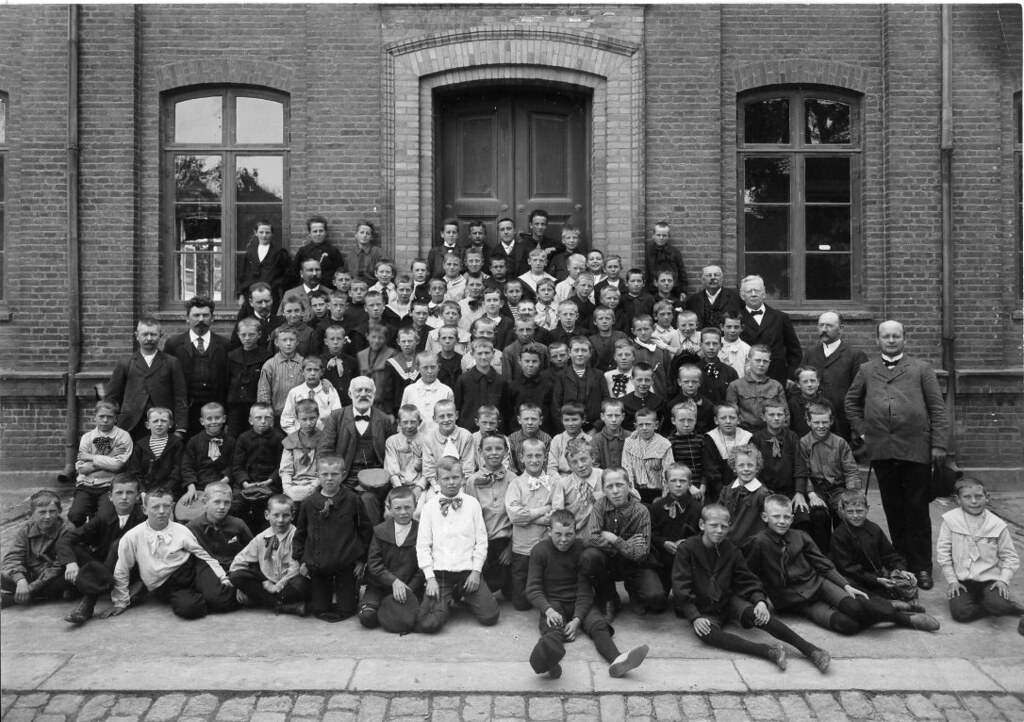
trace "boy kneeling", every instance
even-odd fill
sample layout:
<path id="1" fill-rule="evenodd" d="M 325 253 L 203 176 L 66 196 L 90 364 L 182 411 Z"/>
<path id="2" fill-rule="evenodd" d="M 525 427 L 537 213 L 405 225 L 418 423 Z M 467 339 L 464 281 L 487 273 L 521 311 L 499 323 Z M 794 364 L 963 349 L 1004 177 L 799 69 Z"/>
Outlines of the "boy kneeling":
<path id="1" fill-rule="evenodd" d="M 292 524 L 293 514 L 293 502 L 284 494 L 276 494 L 268 499 L 267 508 L 264 515 L 270 526 L 255 537 L 235 556 L 230 565 L 229 579 L 251 604 L 273 609 L 277 613 L 295 614 L 303 617 L 306 612 L 306 598 L 309 586 L 308 580 L 299 573 L 300 564 L 293 556 L 293 543 L 296 527 Z"/>
<path id="2" fill-rule="evenodd" d="M 397 486 L 389 492 L 387 501 L 390 517 L 374 527 L 369 549 L 366 570 L 367 585 L 359 611 L 359 620 L 364 627 L 373 629 L 380 626 L 387 631 L 402 634 L 413 631 L 424 587 L 424 577 L 417 564 L 416 551 L 418 524 L 413 518 L 416 502 L 413 486 Z"/>
<path id="3" fill-rule="evenodd" d="M 772 661 L 781 669 L 786 669 L 786 650 L 781 644 L 769 645 L 752 642 L 721 629 L 728 620 L 737 621 L 745 628 L 759 627 L 777 639 L 788 642 L 798 649 L 824 674 L 830 664 L 830 654 L 807 641 L 772 615 L 768 605 L 768 598 L 758 577 L 750 571 L 739 548 L 728 538 L 730 514 L 724 506 L 712 503 L 702 510 L 699 525 L 702 535 L 690 537 L 678 545 L 673 568 L 673 593 L 678 612 L 689 620 L 698 639 L 712 647 L 754 655 Z"/>
<path id="4" fill-rule="evenodd" d="M 535 544 L 530 555 L 526 597 L 541 613 L 539 626 L 541 635 L 529 658 L 534 672 L 556 678 L 561 676 L 560 661 L 565 653 L 564 643 L 574 641 L 581 626 L 592 639 L 598 651 L 609 664 L 609 676 L 619 677 L 640 665 L 648 653 L 648 646 L 642 645 L 621 654 L 611 638 L 614 631 L 594 605 L 593 588 L 588 578 L 581 573 L 580 560 L 585 545 L 576 538 L 574 516 L 569 510 L 559 509 L 552 512 L 550 536 Z"/>
<path id="5" fill-rule="evenodd" d="M 113 606 L 99 615 L 104 618 L 122 614 L 130 605 L 129 582 L 131 570 L 137 566 L 143 584 L 154 597 L 171 605 L 174 614 L 185 619 L 199 619 L 209 612 L 228 612 L 236 607 L 234 590 L 223 568 L 199 543 L 187 527 L 171 520 L 174 503 L 172 493 L 163 487 L 147 492 L 145 507 L 147 520 L 126 532 L 119 542 L 117 560 L 114 571 L 114 585 L 111 595 Z"/>

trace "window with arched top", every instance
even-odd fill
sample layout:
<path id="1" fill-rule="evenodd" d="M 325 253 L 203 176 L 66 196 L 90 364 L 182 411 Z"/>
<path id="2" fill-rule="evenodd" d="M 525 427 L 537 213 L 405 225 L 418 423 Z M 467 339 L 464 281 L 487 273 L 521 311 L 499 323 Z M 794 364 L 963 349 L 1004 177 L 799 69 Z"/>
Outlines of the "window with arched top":
<path id="1" fill-rule="evenodd" d="M 164 96 L 162 127 L 162 241 L 165 253 L 162 275 L 164 301 L 186 299 L 199 294 L 218 301 L 234 297 L 235 270 L 259 221 L 270 222 L 276 243 L 285 243 L 283 236 L 288 200 L 289 101 L 286 94 L 248 87 L 199 88 Z"/>
<path id="2" fill-rule="evenodd" d="M 770 298 L 800 302 L 854 300 L 858 293 L 856 279 L 861 238 L 860 189 L 862 146 L 860 96 L 825 87 L 785 86 L 749 91 L 738 98 L 738 228 L 740 277 L 750 274 L 762 275 Z"/>

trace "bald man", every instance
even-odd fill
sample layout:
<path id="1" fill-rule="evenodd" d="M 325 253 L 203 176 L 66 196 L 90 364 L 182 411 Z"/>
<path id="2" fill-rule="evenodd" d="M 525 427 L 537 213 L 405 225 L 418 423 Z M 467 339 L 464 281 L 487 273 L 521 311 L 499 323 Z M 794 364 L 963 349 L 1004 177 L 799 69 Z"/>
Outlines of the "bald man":
<path id="1" fill-rule="evenodd" d="M 878 480 L 883 505 L 893 545 L 907 560 L 908 569 L 916 574 L 919 588 L 932 589 L 931 526 L 929 511 L 929 488 L 932 463 L 944 462 L 950 429 L 950 424 L 936 374 L 928 363 L 905 354 L 905 334 L 903 324 L 889 319 L 879 324 L 877 332 L 881 356 L 860 366 L 845 399 L 845 410 L 853 431 L 854 440 L 863 442 Z"/>
<path id="2" fill-rule="evenodd" d="M 846 440 L 850 440 L 850 426 L 844 410 L 845 397 L 861 365 L 869 360 L 865 352 L 848 344 L 842 337 L 843 325 L 840 315 L 835 311 L 823 312 L 818 320 L 819 342 L 805 351 L 803 364 L 818 369 L 822 393 L 832 406 L 834 414 L 834 432 Z"/>
<path id="3" fill-rule="evenodd" d="M 771 350 L 771 360 L 768 375 L 786 387 L 800 363 L 803 355 L 802 348 L 789 315 L 764 303 L 767 295 L 763 278 L 757 275 L 749 275 L 742 280 L 740 286 L 740 296 L 743 300 L 740 316 L 742 328 L 740 338 L 752 347 L 758 344 L 766 345 Z"/>

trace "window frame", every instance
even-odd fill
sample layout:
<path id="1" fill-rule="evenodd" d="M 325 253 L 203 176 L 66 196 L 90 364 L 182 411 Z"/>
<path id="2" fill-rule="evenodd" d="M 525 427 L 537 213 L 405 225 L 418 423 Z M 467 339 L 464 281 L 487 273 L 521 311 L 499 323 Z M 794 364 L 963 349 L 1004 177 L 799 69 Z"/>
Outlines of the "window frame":
<path id="1" fill-rule="evenodd" d="M 737 265 L 739 278 L 758 273 L 758 269 L 746 267 L 745 208 L 746 159 L 751 158 L 787 158 L 790 162 L 789 199 L 784 205 L 790 210 L 787 251 L 789 262 L 790 297 L 783 298 L 773 295 L 768 299 L 796 308 L 819 308 L 823 303 L 837 307 L 860 307 L 863 300 L 860 280 L 864 244 L 863 217 L 864 132 L 863 127 L 863 94 L 830 86 L 802 84 L 759 87 L 737 95 L 737 133 L 736 137 Z M 850 164 L 850 195 L 849 202 L 850 224 L 850 294 L 848 298 L 820 299 L 807 299 L 806 209 L 809 205 L 806 199 L 806 158 L 849 158 Z M 846 144 L 807 144 L 804 139 L 805 123 L 804 102 L 810 99 L 828 100 L 846 104 L 850 109 L 850 142 Z M 789 100 L 789 125 L 790 137 L 788 143 L 749 143 L 745 142 L 746 108 L 753 103 L 782 98 Z"/>
<path id="2" fill-rule="evenodd" d="M 1015 195 L 1013 206 L 1015 212 L 1014 227 L 1015 251 L 1015 280 L 1016 300 L 1021 301 L 1024 296 L 1024 165 L 1024 107 L 1022 107 L 1022 91 L 1018 90 L 1013 95 L 1013 151 L 1012 155 L 1014 166 L 1013 170 Z"/>
<path id="3" fill-rule="evenodd" d="M 10 171 L 9 155 L 11 107 L 9 94 L 0 90 L 0 104 L 4 108 L 3 123 L 4 134 L 0 138 L 0 307 L 7 303 L 7 285 L 6 280 L 9 263 L 8 246 L 10 241 L 7 231 L 8 208 L 7 199 L 8 186 L 7 181 Z"/>
<path id="4" fill-rule="evenodd" d="M 180 287 L 175 218 L 176 202 L 175 155 L 221 155 L 221 269 L 222 283 L 220 304 L 233 303 L 236 296 L 236 271 L 239 257 L 246 249 L 238 244 L 236 177 L 236 157 L 252 155 L 277 156 L 282 157 L 281 228 L 274 228 L 274 241 L 283 247 L 288 248 L 287 230 L 289 217 L 290 196 L 291 110 L 289 93 L 266 87 L 243 85 L 204 85 L 164 92 L 161 99 L 160 150 L 160 302 L 165 311 L 176 308 L 187 298 L 179 298 Z M 221 139 L 219 143 L 205 142 L 175 143 L 175 108 L 178 103 L 199 98 L 220 96 L 221 101 Z M 239 97 L 270 100 L 282 104 L 282 143 L 241 143 L 237 142 L 236 101 Z"/>

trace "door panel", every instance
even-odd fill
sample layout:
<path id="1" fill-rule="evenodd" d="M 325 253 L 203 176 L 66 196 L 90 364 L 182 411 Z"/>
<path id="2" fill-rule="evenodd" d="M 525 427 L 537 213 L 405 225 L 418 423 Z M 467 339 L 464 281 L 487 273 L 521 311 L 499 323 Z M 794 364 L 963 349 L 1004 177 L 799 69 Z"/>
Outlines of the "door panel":
<path id="1" fill-rule="evenodd" d="M 545 89 L 510 88 L 447 94 L 439 98 L 439 155 L 435 188 L 439 190 L 432 243 L 437 244 L 442 218 L 458 217 L 463 233 L 471 220 L 484 221 L 490 239 L 496 238 L 496 219 L 506 215 L 514 218 L 518 230 L 527 230 L 529 211 L 541 207 L 550 213 L 548 236 L 558 238 L 563 224 L 570 222 L 582 228 L 585 236 L 589 225 L 589 179 L 587 174 L 588 144 L 586 135 L 587 97 Z"/>

